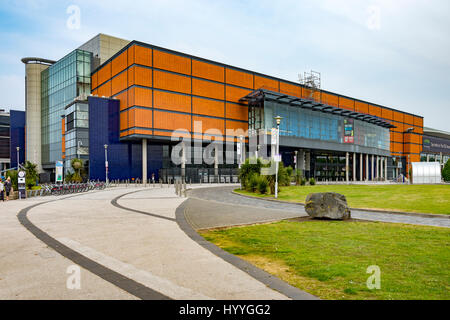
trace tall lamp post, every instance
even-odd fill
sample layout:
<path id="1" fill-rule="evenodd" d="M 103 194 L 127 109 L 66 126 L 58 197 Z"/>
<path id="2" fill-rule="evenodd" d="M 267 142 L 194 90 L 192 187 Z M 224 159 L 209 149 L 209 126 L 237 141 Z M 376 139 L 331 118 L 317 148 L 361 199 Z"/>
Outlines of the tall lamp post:
<path id="1" fill-rule="evenodd" d="M 18 146 L 16 147 L 17 153 L 17 170 L 19 170 L 19 163 L 20 165 L 19 157 L 19 153 L 20 147 Z"/>
<path id="2" fill-rule="evenodd" d="M 279 159 L 279 143 L 280 145 L 279 138 L 279 128 L 282 118 L 283 117 L 277 116 L 275 119 L 277 124 L 277 128 L 276 147 L 276 153 L 275 157 L 276 171 L 275 190 L 275 196 L 276 200 L 278 196 L 278 175 L 279 161 L 282 159 Z"/>
<path id="3" fill-rule="evenodd" d="M 105 151 L 105 170 L 106 184 L 110 183 L 109 182 L 108 175 L 108 164 L 107 151 L 108 145 L 106 144 L 104 145 Z"/>

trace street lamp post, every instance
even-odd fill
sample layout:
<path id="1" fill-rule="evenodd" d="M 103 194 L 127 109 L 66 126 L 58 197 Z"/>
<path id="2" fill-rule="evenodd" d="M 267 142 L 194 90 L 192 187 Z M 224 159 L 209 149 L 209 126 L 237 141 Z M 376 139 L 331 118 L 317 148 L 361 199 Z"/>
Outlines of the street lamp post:
<path id="1" fill-rule="evenodd" d="M 106 144 L 104 145 L 105 151 L 105 170 L 106 184 L 110 183 L 109 182 L 108 177 L 108 164 L 107 151 L 108 145 Z"/>
<path id="2" fill-rule="evenodd" d="M 279 160 L 282 160 L 280 159 L 279 158 L 279 143 L 280 145 L 279 138 L 279 128 L 282 118 L 283 117 L 278 116 L 274 118 L 276 119 L 277 126 L 276 149 L 275 162 L 276 168 L 276 172 L 275 177 L 276 175 L 275 186 L 275 196 L 276 200 L 278 196 L 278 176 Z"/>
<path id="3" fill-rule="evenodd" d="M 17 153 L 17 168 L 19 171 L 19 162 L 20 164 L 19 157 L 19 153 L 20 147 L 18 146 L 16 147 Z"/>

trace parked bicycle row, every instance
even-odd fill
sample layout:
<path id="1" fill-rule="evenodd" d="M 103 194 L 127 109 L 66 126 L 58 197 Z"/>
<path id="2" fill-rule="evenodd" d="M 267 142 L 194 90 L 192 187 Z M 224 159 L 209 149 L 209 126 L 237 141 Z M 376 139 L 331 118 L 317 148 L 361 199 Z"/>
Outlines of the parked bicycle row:
<path id="1" fill-rule="evenodd" d="M 73 193 L 77 193 L 86 192 L 92 190 L 101 190 L 107 187 L 106 186 L 105 182 L 99 181 L 89 181 L 82 183 L 75 183 L 53 184 L 42 184 L 40 190 L 36 190 L 28 191 L 28 197 L 38 196 L 55 195 L 61 195 Z"/>

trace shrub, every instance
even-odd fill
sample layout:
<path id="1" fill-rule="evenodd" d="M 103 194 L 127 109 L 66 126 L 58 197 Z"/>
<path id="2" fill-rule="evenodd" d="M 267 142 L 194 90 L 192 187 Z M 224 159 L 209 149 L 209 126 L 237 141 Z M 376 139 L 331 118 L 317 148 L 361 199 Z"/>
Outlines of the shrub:
<path id="1" fill-rule="evenodd" d="M 247 184 L 249 181 L 250 176 L 255 173 L 260 174 L 262 163 L 260 159 L 251 158 L 249 158 L 245 160 L 245 161 L 241 166 L 239 173 L 239 179 L 241 182 L 241 186 L 242 188 L 247 190 Z"/>
<path id="2" fill-rule="evenodd" d="M 302 177 L 302 171 L 298 169 L 295 172 L 295 182 L 298 187 L 301 183 Z"/>
<path id="3" fill-rule="evenodd" d="M 267 193 L 267 189 L 269 185 L 269 183 L 266 177 L 264 176 L 260 176 L 258 180 L 258 190 L 260 194 L 265 194 Z"/>
<path id="4" fill-rule="evenodd" d="M 306 185 L 307 179 L 305 178 L 301 178 L 300 184 L 301 186 L 305 186 Z"/>
<path id="5" fill-rule="evenodd" d="M 448 160 L 445 165 L 442 172 L 442 176 L 445 182 L 450 182 L 450 160 Z"/>
<path id="6" fill-rule="evenodd" d="M 310 178 L 309 183 L 312 187 L 313 186 L 317 183 L 316 182 L 314 178 Z"/>
<path id="7" fill-rule="evenodd" d="M 292 167 L 291 166 L 287 166 L 289 167 L 286 167 L 286 172 L 288 176 L 290 181 L 291 181 L 291 179 L 293 175 L 293 171 L 294 171 Z"/>
<path id="8" fill-rule="evenodd" d="M 250 176 L 248 183 L 248 191 L 255 192 L 257 190 L 260 178 L 259 180 L 259 176 L 260 177 L 258 174 L 254 173 Z"/>

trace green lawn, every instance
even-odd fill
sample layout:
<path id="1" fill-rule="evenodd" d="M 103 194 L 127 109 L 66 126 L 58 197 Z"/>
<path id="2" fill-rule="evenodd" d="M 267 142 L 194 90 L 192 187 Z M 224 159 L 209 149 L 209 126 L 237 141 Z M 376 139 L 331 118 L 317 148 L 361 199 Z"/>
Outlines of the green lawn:
<path id="1" fill-rule="evenodd" d="M 306 197 L 309 193 L 320 192 L 337 192 L 345 195 L 350 206 L 354 208 L 371 208 L 410 212 L 444 214 L 450 214 L 450 185 L 317 185 L 315 186 L 299 186 L 281 187 L 281 191 L 278 198 L 280 200 L 304 203 Z M 247 192 L 238 189 L 235 191 L 248 195 L 273 198 L 273 195 L 263 195 Z"/>
<path id="2" fill-rule="evenodd" d="M 275 275 L 292 285 L 324 299 L 450 299 L 450 252 L 449 248 L 450 232 L 448 228 L 440 228 L 373 222 L 311 221 L 300 222 L 294 221 L 285 221 L 269 224 L 202 232 L 202 236 L 231 253 L 238 256 Z M 370 265 L 378 265 L 381 271 L 381 289 L 368 290 L 366 283 L 367 279 L 370 275 L 365 272 Z"/>

